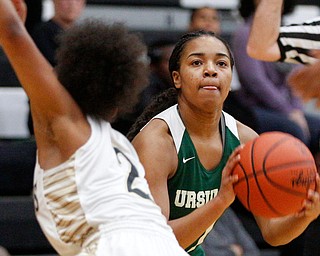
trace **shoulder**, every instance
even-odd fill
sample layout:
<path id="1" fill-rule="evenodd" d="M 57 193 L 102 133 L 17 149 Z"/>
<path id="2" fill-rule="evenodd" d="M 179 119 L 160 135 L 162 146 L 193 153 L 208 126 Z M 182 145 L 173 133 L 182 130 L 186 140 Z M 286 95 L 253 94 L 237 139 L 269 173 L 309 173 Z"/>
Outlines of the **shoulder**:
<path id="1" fill-rule="evenodd" d="M 174 142 L 168 127 L 165 121 L 160 119 L 153 119 L 141 130 L 133 140 L 132 143 L 139 156 L 140 159 L 146 169 L 150 169 L 151 167 L 148 165 L 152 165 L 152 168 L 161 170 L 167 170 L 167 176 L 176 169 L 178 161 L 177 157 L 177 153 L 175 147 Z"/>
<path id="2" fill-rule="evenodd" d="M 136 136 L 133 140 L 132 143 L 135 147 L 146 144 L 149 145 L 163 143 L 167 142 L 172 140 L 167 123 L 164 120 L 156 118 L 151 120 Z"/>
<path id="3" fill-rule="evenodd" d="M 240 141 L 243 145 L 244 144 L 249 141 L 259 136 L 254 130 L 249 127 L 238 121 L 237 120 L 237 125 Z"/>

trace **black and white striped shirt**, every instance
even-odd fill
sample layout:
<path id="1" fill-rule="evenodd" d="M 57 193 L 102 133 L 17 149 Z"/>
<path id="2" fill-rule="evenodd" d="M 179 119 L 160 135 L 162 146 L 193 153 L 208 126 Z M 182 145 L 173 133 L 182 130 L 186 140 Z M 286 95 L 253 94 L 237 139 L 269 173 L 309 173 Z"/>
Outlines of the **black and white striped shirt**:
<path id="1" fill-rule="evenodd" d="M 320 16 L 318 17 L 300 24 L 292 24 L 281 27 L 278 42 L 281 54 L 281 57 L 279 61 L 286 62 L 297 63 L 301 63 L 306 64 L 313 63 L 318 60 L 308 55 L 308 51 L 314 49 L 320 49 Z"/>

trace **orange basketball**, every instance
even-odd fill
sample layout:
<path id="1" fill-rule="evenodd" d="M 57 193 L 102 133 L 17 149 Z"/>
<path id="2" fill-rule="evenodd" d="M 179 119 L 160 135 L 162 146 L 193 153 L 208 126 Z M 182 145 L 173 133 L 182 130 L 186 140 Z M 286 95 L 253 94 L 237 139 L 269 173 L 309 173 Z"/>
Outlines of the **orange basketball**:
<path id="1" fill-rule="evenodd" d="M 283 216 L 295 213 L 301 209 L 303 200 L 307 197 L 307 192 L 309 188 L 315 189 L 316 185 L 315 178 L 317 170 L 313 156 L 306 145 L 296 138 L 288 134 L 280 132 L 267 132 L 262 134 L 257 138 L 245 144 L 240 153 L 240 161 L 235 168 L 233 173 L 238 174 L 239 178 L 238 182 L 234 184 L 234 189 L 237 197 L 244 206 L 255 215 L 269 218 Z"/>

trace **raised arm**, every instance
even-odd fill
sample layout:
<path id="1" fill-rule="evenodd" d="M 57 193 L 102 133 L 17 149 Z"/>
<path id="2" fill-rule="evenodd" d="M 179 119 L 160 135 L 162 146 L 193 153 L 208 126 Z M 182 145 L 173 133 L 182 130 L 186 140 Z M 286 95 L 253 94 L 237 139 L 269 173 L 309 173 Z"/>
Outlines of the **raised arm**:
<path id="1" fill-rule="evenodd" d="M 250 57 L 261 60 L 268 61 L 275 61 L 279 60 L 281 56 L 277 41 L 279 34 L 279 30 L 281 22 L 281 16 L 283 0 L 261 0 L 261 1 L 256 10 L 255 13 L 250 35 L 247 46 L 247 52 Z"/>
<path id="2" fill-rule="evenodd" d="M 58 162 L 64 160 L 69 155 L 74 152 L 76 148 L 84 142 L 83 137 L 79 136 L 80 131 L 85 129 L 75 129 L 75 124 L 82 127 L 86 127 L 86 122 L 79 108 L 66 90 L 59 82 L 55 74 L 53 69 L 37 48 L 24 26 L 23 21 L 16 10 L 23 4 L 23 0 L 0 0 L 0 43 L 9 59 L 18 77 L 30 100 L 32 113 L 34 121 L 35 132 L 40 158 L 45 159 L 50 159 L 44 156 L 44 153 L 50 155 L 51 160 Z M 70 142 L 70 135 L 74 141 Z M 68 144 L 63 141 L 69 141 Z M 55 149 L 54 153 L 51 149 Z M 77 139 L 81 137 L 81 140 Z"/>

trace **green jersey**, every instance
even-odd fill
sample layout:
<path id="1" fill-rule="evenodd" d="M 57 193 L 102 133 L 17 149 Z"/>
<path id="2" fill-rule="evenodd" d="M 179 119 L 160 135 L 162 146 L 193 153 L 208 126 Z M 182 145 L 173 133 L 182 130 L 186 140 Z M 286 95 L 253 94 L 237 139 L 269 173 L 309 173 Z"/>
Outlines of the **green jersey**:
<path id="1" fill-rule="evenodd" d="M 182 121 L 178 112 L 177 105 L 175 105 L 162 112 L 155 117 L 164 120 L 167 124 L 173 138 L 176 149 L 178 153 L 178 167 L 174 176 L 168 180 L 168 187 L 170 203 L 170 220 L 182 217 L 190 213 L 197 208 L 202 206 L 216 196 L 220 187 L 222 171 L 231 153 L 240 143 L 235 119 L 227 113 L 223 112 L 221 117 L 220 124 L 221 137 L 223 142 L 223 155 L 217 167 L 210 170 L 205 169 L 201 163 L 194 145 Z M 204 256 L 205 254 L 201 246 L 201 244 L 213 226 L 212 225 L 190 246 L 186 250 L 191 256 Z"/>

